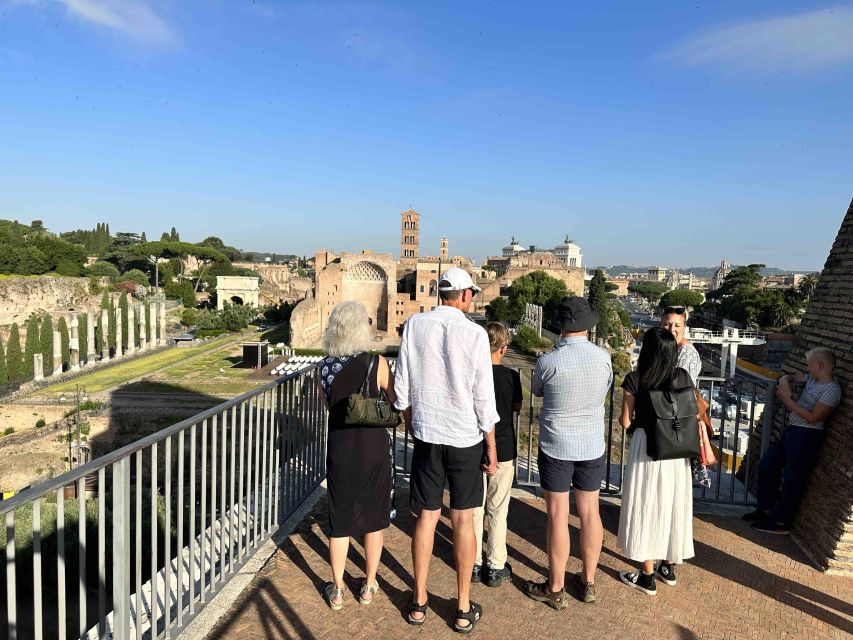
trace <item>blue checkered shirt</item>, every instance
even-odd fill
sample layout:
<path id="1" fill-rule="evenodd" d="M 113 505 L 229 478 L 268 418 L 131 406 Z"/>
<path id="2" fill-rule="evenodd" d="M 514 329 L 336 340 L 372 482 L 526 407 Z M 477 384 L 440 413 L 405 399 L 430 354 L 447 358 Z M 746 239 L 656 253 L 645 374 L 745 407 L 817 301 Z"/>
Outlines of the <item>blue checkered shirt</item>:
<path id="1" fill-rule="evenodd" d="M 531 388 L 534 395 L 544 397 L 540 420 L 539 448 L 547 455 L 557 459 L 571 461 L 584 461 L 597 459 L 603 455 L 605 450 L 604 431 L 605 400 L 613 379 L 610 357 L 606 351 L 588 341 L 586 337 L 564 337 L 557 342 L 555 350 L 540 357 L 534 368 Z"/>

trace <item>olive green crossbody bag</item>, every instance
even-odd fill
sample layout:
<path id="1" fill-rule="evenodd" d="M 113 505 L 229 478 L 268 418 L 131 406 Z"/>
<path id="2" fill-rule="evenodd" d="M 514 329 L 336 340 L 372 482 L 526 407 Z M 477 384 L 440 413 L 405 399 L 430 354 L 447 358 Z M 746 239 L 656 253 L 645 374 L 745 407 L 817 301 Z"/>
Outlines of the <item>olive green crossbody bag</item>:
<path id="1" fill-rule="evenodd" d="M 377 356 L 371 355 L 364 382 L 359 392 L 349 396 L 346 409 L 345 423 L 350 425 L 371 426 L 393 428 L 400 424 L 400 415 L 393 409 L 383 389 L 379 389 L 379 398 L 371 398 L 369 391 L 369 381 Z"/>

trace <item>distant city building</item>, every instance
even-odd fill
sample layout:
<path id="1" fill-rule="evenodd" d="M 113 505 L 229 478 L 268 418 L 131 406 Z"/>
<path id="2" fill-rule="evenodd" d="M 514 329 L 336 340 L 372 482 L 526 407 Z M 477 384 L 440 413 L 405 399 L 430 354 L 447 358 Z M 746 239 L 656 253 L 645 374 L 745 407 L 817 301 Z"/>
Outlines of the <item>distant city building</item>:
<path id="1" fill-rule="evenodd" d="M 759 285 L 762 288 L 785 289 L 799 286 L 800 281 L 804 278 L 804 274 L 792 273 L 794 274 L 786 274 L 763 277 Z"/>
<path id="2" fill-rule="evenodd" d="M 444 262 L 448 260 L 448 240 L 446 237 L 442 237 L 440 241 L 439 259 Z"/>
<path id="3" fill-rule="evenodd" d="M 412 209 L 401 212 L 401 232 L 400 255 L 400 263 L 412 266 L 417 262 L 419 243 L 420 221 L 420 214 Z"/>
<path id="4" fill-rule="evenodd" d="M 605 281 L 617 287 L 612 293 L 618 297 L 625 297 L 629 294 L 628 288 L 629 284 L 631 284 L 630 280 L 626 278 L 610 278 Z"/>
<path id="5" fill-rule="evenodd" d="M 579 246 L 569 239 L 567 234 L 563 243 L 559 244 L 553 251 L 554 255 L 566 265 L 570 267 L 582 268 L 582 255 Z"/>
<path id="6" fill-rule="evenodd" d="M 647 269 L 648 276 L 647 280 L 657 282 L 662 282 L 666 281 L 667 277 L 667 269 L 663 267 L 657 266 L 652 266 Z"/>

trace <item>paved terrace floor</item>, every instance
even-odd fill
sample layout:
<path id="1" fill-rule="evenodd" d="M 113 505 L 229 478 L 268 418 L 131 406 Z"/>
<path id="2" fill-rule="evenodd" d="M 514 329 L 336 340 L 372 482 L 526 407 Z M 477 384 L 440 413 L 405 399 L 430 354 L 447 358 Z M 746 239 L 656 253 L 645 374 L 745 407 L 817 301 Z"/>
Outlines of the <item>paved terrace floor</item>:
<path id="1" fill-rule="evenodd" d="M 813 569 L 790 538 L 761 537 L 737 518 L 699 515 L 694 520 L 696 557 L 679 570 L 677 588 L 658 583 L 658 595 L 652 599 L 619 583 L 618 571 L 630 565 L 617 548 L 618 507 L 601 504 L 606 536 L 597 583 L 599 602 L 590 605 L 574 600 L 560 613 L 525 597 L 520 589 L 526 579 L 539 579 L 546 563 L 544 501 L 532 497 L 512 500 L 509 513 L 509 556 L 516 576 L 496 589 L 473 584 L 471 597 L 483 605 L 485 614 L 474 633 L 474 637 L 530 640 L 548 638 L 645 638 L 714 639 L 805 638 L 810 640 L 853 637 L 853 578 L 826 575 Z M 345 579 L 348 587 L 342 612 L 330 611 L 321 593 L 330 575 L 327 563 L 326 502 L 322 499 L 277 551 L 207 638 L 212 639 L 297 638 L 302 639 L 459 638 L 450 626 L 455 610 L 455 575 L 452 569 L 451 529 L 446 508 L 438 528 L 429 584 L 431 609 L 422 628 L 408 626 L 402 617 L 411 589 L 410 539 L 414 517 L 401 507 L 399 517 L 386 533 L 386 545 L 379 571 L 380 592 L 369 607 L 359 605 L 356 598 L 364 566 L 362 546 L 351 546 Z M 570 523 L 573 551 L 578 549 L 578 520 L 572 516 Z M 580 561 L 573 554 L 567 571 L 579 571 Z M 400 491 L 398 506 L 407 505 L 408 492 Z"/>

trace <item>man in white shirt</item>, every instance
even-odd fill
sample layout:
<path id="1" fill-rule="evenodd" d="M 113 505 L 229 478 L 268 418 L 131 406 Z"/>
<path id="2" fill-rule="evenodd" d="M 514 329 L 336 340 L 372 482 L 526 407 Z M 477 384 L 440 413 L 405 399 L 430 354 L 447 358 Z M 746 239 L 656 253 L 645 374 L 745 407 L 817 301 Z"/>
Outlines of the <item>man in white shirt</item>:
<path id="1" fill-rule="evenodd" d="M 410 502 L 417 519 L 412 543 L 414 586 L 408 617 L 409 624 L 423 624 L 427 608 L 427 580 L 436 527 L 440 516 L 445 480 L 449 485 L 454 557 L 457 575 L 458 607 L 454 628 L 462 632 L 470 631 L 483 612 L 481 606 L 469 600 L 471 577 L 475 560 L 476 544 L 473 526 L 473 509 L 483 504 L 483 471 L 492 476 L 497 467 L 494 425 L 500 420 L 496 409 L 489 343 L 485 330 L 464 316 L 479 289 L 465 270 L 454 267 L 442 274 L 439 286 L 441 305 L 432 311 L 415 315 L 405 325 L 395 374 L 396 408 L 404 411 L 413 436 L 414 450 L 412 461 Z"/>

